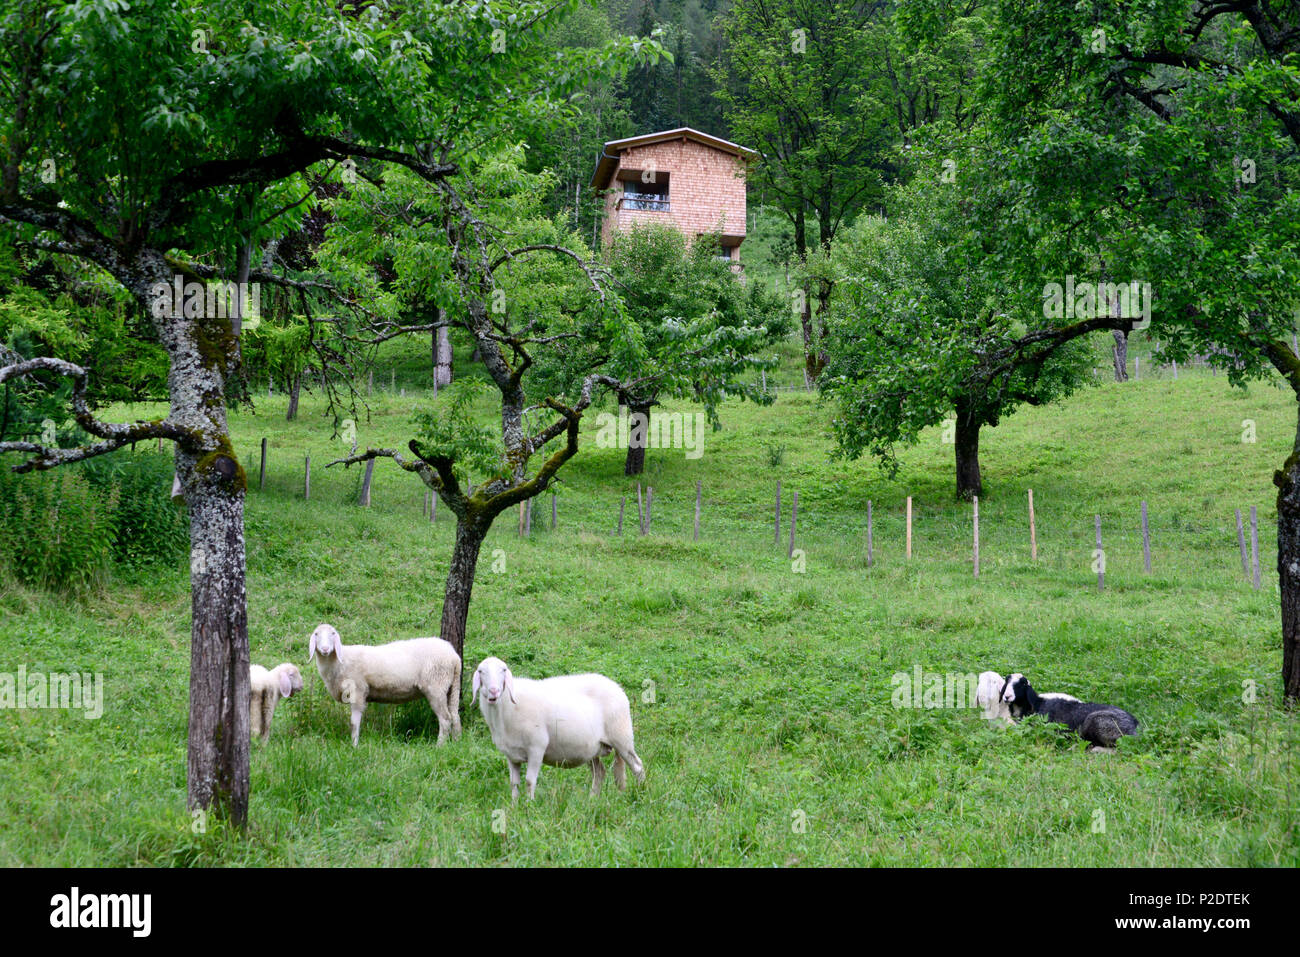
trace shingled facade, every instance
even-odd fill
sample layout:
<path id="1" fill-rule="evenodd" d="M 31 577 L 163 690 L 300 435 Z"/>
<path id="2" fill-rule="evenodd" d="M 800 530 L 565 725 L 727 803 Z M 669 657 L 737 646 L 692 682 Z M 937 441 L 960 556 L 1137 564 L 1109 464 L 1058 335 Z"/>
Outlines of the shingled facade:
<path id="1" fill-rule="evenodd" d="M 686 127 L 604 143 L 590 187 L 605 194 L 602 241 L 607 244 L 615 233 L 640 222 L 664 222 L 675 226 L 691 241 L 705 234 L 720 234 L 722 251 L 739 268 L 739 247 L 746 235 L 746 165 L 758 156 L 754 151 Z"/>

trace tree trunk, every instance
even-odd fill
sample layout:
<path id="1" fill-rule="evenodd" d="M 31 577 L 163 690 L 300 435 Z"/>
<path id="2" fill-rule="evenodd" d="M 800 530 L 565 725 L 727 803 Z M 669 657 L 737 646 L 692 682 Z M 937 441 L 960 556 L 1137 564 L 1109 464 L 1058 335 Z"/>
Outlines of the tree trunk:
<path id="1" fill-rule="evenodd" d="M 979 432 L 981 425 L 980 419 L 966 401 L 959 401 L 957 405 L 955 437 L 956 492 L 957 499 L 969 501 L 975 496 L 983 496 L 982 483 L 979 461 Z"/>
<path id="2" fill-rule="evenodd" d="M 194 475 L 187 498 L 191 525 L 192 624 L 188 742 L 188 807 L 223 811 L 228 820 L 240 828 L 246 823 L 249 798 L 249 654 L 246 609 L 243 472 L 233 458 L 216 452 L 193 463 L 192 457 L 178 451 L 178 469 Z"/>
<path id="3" fill-rule="evenodd" d="M 649 417 L 651 408 L 651 404 L 635 405 L 628 403 L 629 431 L 629 442 L 625 464 L 625 476 L 641 475 L 644 471 Z M 643 415 L 645 426 L 639 430 L 632 427 L 634 415 Z"/>
<path id="4" fill-rule="evenodd" d="M 458 518 L 455 543 L 446 581 L 439 637 L 449 642 L 463 660 L 467 618 L 479 553 L 491 523 L 490 519 L 485 520 L 480 516 L 467 518 Z"/>
<path id="5" fill-rule="evenodd" d="M 452 380 L 453 368 L 449 328 L 443 327 L 432 331 L 431 338 L 431 350 L 436 386 L 442 387 L 450 384 Z M 440 309 L 438 313 L 440 321 L 445 318 L 445 311 Z"/>
<path id="6" fill-rule="evenodd" d="M 831 282 L 824 280 L 818 280 L 818 303 L 816 319 L 813 330 L 816 340 L 816 359 L 813 369 L 812 379 L 815 384 L 821 372 L 829 362 L 829 356 L 826 345 L 827 315 L 829 301 L 833 288 Z"/>
<path id="7" fill-rule="evenodd" d="M 805 357 L 805 380 L 808 385 L 815 381 L 819 370 L 818 342 L 813 323 L 813 310 L 810 283 L 806 281 L 801 290 L 802 299 L 800 313 L 801 330 Z M 806 263 L 808 246 L 806 213 L 800 208 L 794 218 L 794 243 L 796 256 L 800 262 Z"/>
<path id="8" fill-rule="evenodd" d="M 298 372 L 295 376 L 293 380 L 289 395 L 289 401 L 286 416 L 286 421 L 292 421 L 296 419 L 298 410 L 300 392 L 303 376 L 303 372 Z"/>
<path id="9" fill-rule="evenodd" d="M 1274 480 L 1279 489 L 1277 501 L 1278 566 L 1282 625 L 1283 681 L 1284 695 L 1292 701 L 1300 700 L 1300 427 L 1297 436 L 1297 449 L 1286 462 L 1283 469 L 1275 473 Z"/>
<path id="10" fill-rule="evenodd" d="M 249 664 L 245 575 L 244 506 L 247 476 L 231 449 L 224 398 L 227 381 L 240 372 L 240 344 L 229 322 L 216 318 L 156 318 L 154 328 L 169 357 L 168 387 L 171 418 L 186 429 L 189 437 L 176 443 L 176 479 L 189 509 L 191 528 L 191 581 L 192 603 L 190 693 L 187 753 L 187 802 L 190 809 L 217 812 L 238 829 L 246 825 L 249 799 Z M 175 269 L 158 250 L 146 249 L 139 253 L 131 272 L 119 278 L 141 304 L 149 305 L 154 282 L 171 283 Z"/>
<path id="11" fill-rule="evenodd" d="M 1127 333 L 1118 329 L 1112 330 L 1114 339 L 1113 355 L 1115 378 L 1116 382 L 1126 382 L 1129 378 L 1127 371 Z"/>

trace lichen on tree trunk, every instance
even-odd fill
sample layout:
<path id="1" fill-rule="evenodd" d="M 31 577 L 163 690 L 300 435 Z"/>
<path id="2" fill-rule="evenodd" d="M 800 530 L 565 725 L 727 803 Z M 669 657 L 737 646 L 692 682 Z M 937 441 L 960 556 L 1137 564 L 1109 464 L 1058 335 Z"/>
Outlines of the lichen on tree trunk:
<path id="1" fill-rule="evenodd" d="M 190 511 L 192 616 L 188 753 L 188 807 L 216 809 L 238 826 L 246 822 L 249 798 L 249 653 L 247 635 L 243 517 L 244 493 L 238 463 L 226 455 L 207 456 L 193 467 L 194 478 L 186 496 Z"/>

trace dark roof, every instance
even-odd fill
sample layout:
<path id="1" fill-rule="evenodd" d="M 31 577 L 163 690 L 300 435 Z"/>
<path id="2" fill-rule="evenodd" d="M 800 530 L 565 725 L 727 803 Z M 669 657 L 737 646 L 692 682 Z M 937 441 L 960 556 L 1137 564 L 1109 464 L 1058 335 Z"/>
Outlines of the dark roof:
<path id="1" fill-rule="evenodd" d="M 608 185 L 618 164 L 618 154 L 629 148 L 681 139 L 690 140 L 739 157 L 748 162 L 759 157 L 757 152 L 734 143 L 687 127 L 605 142 L 589 187 L 602 190 Z"/>

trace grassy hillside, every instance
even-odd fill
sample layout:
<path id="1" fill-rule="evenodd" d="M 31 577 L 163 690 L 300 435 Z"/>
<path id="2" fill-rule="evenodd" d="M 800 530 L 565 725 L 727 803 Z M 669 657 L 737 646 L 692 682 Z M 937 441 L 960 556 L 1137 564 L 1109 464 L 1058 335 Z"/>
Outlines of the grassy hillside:
<path id="1" fill-rule="evenodd" d="M 103 671 L 109 685 L 100 721 L 58 711 L 0 711 L 0 864 L 189 864 L 1298 865 L 1296 762 L 1300 726 L 1281 707 L 1271 477 L 1294 435 L 1294 404 L 1268 385 L 1232 392 L 1221 378 L 1186 373 L 1086 391 L 1055 408 L 1021 411 L 984 435 L 980 579 L 970 572 L 971 507 L 952 502 L 952 450 L 933 429 L 890 479 L 870 463 L 830 460 L 825 409 L 812 394 L 785 392 L 770 409 L 732 403 L 697 461 L 669 449 L 649 452 L 646 481 L 654 487 L 653 531 L 640 538 L 630 503 L 621 539 L 612 535 L 622 495 L 636 496 L 617 449 L 596 449 L 592 419 L 558 498 L 559 527 L 549 530 L 550 497 L 537 501 L 531 540 L 517 538 L 513 514 L 499 520 L 483 552 L 469 620 L 468 668 L 494 653 L 529 677 L 598 669 L 627 688 L 648 782 L 588 799 L 588 771 L 543 768 L 536 804 L 510 809 L 506 765 L 465 693 L 464 740 L 435 749 L 435 722 L 426 705 L 372 706 L 353 750 L 345 715 L 305 663 L 307 635 L 319 621 L 332 621 L 348 642 L 376 642 L 436 633 L 453 526 L 444 509 L 432 527 L 421 515 L 422 486 L 386 461 L 376 465 L 372 509 L 355 506 L 361 471 L 320 468 L 343 450 L 310 398 L 298 422 L 284 423 L 280 396 L 234 419 L 235 449 L 251 458 L 247 517 L 250 642 L 256 663 L 298 662 L 309 682 L 305 694 L 280 706 L 269 746 L 254 743 L 250 834 L 193 833 L 184 808 L 189 606 L 185 568 L 115 579 L 105 589 L 71 598 L 0 584 L 0 670 Z M 1126 706 L 1145 728 L 1113 755 L 1086 753 L 1081 742 L 1034 723 L 996 731 L 973 710 L 893 708 L 892 674 L 1022 670 L 1040 687 Z M 420 395 L 390 396 L 385 387 L 358 428 L 360 444 L 404 445 Z M 1255 592 L 1240 571 L 1232 509 L 1259 506 L 1264 588 Z M 790 493 L 798 491 L 802 572 L 786 556 Z M 1108 569 L 1103 593 L 1092 570 L 1093 514 L 1101 514 Z M 1138 526 L 1141 500 L 1149 504 L 1154 571 L 1143 574 Z M 262 435 L 270 439 L 270 475 L 259 493 L 252 453 Z M 1029 561 L 1026 489 L 1035 490 L 1039 560 Z M 905 496 L 915 507 L 914 558 L 903 558 Z M 781 481 L 787 526 L 773 543 L 773 493 Z M 691 537 L 696 480 L 705 493 L 702 541 Z M 874 502 L 874 564 L 866 565 L 866 501 Z M 311 452 L 312 500 L 302 501 L 302 463 Z M 1258 442 L 1241 442 L 1243 419 L 1255 421 Z M 1259 700 L 1243 704 L 1243 682 L 1254 682 Z"/>

